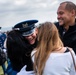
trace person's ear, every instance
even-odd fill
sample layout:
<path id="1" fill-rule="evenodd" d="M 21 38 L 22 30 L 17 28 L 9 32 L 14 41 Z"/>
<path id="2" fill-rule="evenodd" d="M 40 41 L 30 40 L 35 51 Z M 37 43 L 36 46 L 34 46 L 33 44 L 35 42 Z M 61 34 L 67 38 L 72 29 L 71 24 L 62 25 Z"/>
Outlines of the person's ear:
<path id="1" fill-rule="evenodd" d="M 72 11 L 71 10 L 72 16 L 76 16 L 76 11 L 74 9 Z"/>

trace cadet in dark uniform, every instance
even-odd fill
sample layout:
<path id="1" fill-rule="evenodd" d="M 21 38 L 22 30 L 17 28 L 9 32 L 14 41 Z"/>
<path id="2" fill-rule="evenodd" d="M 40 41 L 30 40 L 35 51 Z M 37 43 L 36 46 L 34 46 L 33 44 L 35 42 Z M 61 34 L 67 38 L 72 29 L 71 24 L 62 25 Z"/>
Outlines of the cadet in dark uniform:
<path id="1" fill-rule="evenodd" d="M 17 24 L 13 27 L 13 30 L 8 33 L 7 38 L 6 45 L 8 57 L 10 60 L 14 71 L 15 71 L 14 75 L 21 70 L 21 69 L 24 65 L 28 66 L 26 68 L 26 71 L 32 71 L 33 69 L 33 65 L 31 59 L 31 55 L 30 55 L 32 50 L 36 47 L 37 41 L 36 42 L 37 31 L 35 25 L 38 21 L 39 20 L 26 20 L 28 21 L 24 21 Z"/>

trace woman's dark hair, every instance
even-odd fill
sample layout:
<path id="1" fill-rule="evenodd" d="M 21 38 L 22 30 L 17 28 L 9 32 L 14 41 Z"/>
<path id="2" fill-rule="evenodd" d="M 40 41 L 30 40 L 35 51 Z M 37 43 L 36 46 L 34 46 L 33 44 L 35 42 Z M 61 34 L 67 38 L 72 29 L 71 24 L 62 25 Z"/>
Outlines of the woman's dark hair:
<path id="1" fill-rule="evenodd" d="M 33 69 L 32 66 L 31 55 L 30 57 L 31 51 L 32 51 L 34 47 L 30 45 L 26 39 L 24 38 L 20 32 L 14 30 L 10 31 L 7 35 L 7 40 L 6 45 L 8 57 L 10 60 L 14 69 L 18 71 L 20 71 L 20 70 L 24 65 L 28 65 L 27 66 L 26 70 L 32 70 Z"/>

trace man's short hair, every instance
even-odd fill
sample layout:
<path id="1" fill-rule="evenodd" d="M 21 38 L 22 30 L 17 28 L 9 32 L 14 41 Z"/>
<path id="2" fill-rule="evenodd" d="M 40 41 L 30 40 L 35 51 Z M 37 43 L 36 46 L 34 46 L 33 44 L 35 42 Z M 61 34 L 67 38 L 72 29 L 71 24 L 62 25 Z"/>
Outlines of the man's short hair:
<path id="1" fill-rule="evenodd" d="M 64 4 L 66 4 L 65 9 L 67 9 L 69 11 L 75 10 L 76 13 L 76 4 L 72 3 L 74 2 L 68 1 L 64 1 L 66 2 L 63 2 L 59 5 Z"/>

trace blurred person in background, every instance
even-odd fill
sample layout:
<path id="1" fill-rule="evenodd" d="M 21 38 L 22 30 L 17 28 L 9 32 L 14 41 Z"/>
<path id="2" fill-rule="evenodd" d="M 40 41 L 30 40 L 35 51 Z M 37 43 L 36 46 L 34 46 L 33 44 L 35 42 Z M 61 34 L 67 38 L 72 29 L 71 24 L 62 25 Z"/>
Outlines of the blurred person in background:
<path id="1" fill-rule="evenodd" d="M 6 34 L 2 31 L 1 30 L 2 27 L 0 27 L 0 67 L 1 65 L 4 73 L 5 75 L 6 68 L 5 61 L 6 63 L 7 55 L 6 48 L 4 47 L 4 43 L 6 38 Z"/>

